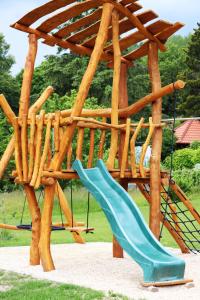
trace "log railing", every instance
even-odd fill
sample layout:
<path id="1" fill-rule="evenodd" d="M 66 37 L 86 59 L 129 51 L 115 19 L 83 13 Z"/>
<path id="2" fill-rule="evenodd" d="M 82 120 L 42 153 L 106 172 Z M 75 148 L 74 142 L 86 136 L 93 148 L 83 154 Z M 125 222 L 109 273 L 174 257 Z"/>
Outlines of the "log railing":
<path id="1" fill-rule="evenodd" d="M 75 133 L 71 144 L 66 154 L 59 172 L 64 174 L 68 173 L 67 178 L 74 178 L 75 171 L 72 170 L 72 164 L 75 158 L 82 161 L 85 168 L 90 168 L 94 167 L 97 159 L 103 159 L 106 164 L 110 149 L 112 131 L 114 128 L 119 137 L 121 131 L 123 131 L 125 136 L 122 154 L 122 158 L 120 167 L 118 161 L 118 153 L 115 154 L 113 168 L 107 165 L 108 169 L 115 177 L 124 178 L 131 175 L 132 178 L 149 178 L 149 169 L 145 168 L 144 161 L 147 149 L 151 143 L 151 139 L 155 128 L 164 126 L 164 124 L 153 124 L 152 118 L 149 118 L 149 122 L 145 123 L 143 118 L 137 123 L 133 123 L 128 118 L 126 124 L 118 124 L 114 125 L 107 122 L 106 118 L 99 119 L 79 117 L 69 118 L 63 118 L 59 112 L 56 112 L 54 122 L 52 114 L 47 114 L 42 110 L 38 116 L 34 112 L 30 114 L 31 123 L 24 124 L 28 119 L 14 118 L 12 122 L 14 126 L 15 140 L 16 171 L 12 173 L 16 178 L 16 182 L 21 183 L 28 183 L 36 189 L 43 183 L 51 183 L 48 177 L 54 177 L 55 170 L 50 168 L 52 156 L 59 151 L 64 132 L 66 131 L 67 126 L 75 122 L 77 123 Z M 139 136 L 143 130 L 147 131 L 145 140 L 142 147 L 139 162 L 136 162 L 136 155 L 135 150 L 137 141 Z M 28 143 L 28 155 L 24 155 L 24 142 L 23 135 L 25 127 L 29 138 Z M 120 138 L 117 141 L 120 143 Z"/>

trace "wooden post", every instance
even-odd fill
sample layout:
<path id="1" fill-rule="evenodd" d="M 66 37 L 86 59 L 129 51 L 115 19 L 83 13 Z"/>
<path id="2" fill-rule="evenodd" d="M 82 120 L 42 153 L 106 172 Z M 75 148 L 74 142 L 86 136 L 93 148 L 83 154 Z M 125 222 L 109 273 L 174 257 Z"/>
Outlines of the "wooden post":
<path id="1" fill-rule="evenodd" d="M 41 232 L 39 244 L 39 250 L 41 258 L 41 261 L 44 271 L 50 271 L 55 269 L 53 261 L 51 254 L 50 245 L 51 230 L 52 220 L 52 214 L 54 197 L 55 189 L 55 182 L 53 185 L 49 186 L 45 186 L 44 194 L 45 194 L 44 198 L 44 202 L 41 220 Z"/>
<path id="2" fill-rule="evenodd" d="M 150 214 L 150 220 L 149 222 L 151 230 L 157 239 L 159 239 L 160 231 L 160 206 L 161 198 L 160 200 L 161 185 L 160 162 L 161 158 L 162 140 L 162 127 L 156 127 L 152 139 L 152 151 L 150 165 L 150 193 L 151 197 Z M 161 88 L 161 81 L 159 68 L 158 55 L 158 47 L 156 43 L 150 42 L 149 44 L 148 63 L 150 79 L 152 87 L 152 92 L 155 92 Z M 157 124 L 161 123 L 162 115 L 162 97 L 156 100 L 158 101 L 153 102 L 152 107 L 152 121 Z"/>
<path id="3" fill-rule="evenodd" d="M 64 214 L 69 225 L 69 227 L 72 227 L 72 225 L 75 227 L 79 226 L 78 225 L 78 224 L 74 219 L 73 221 L 73 225 L 72 222 L 72 213 L 68 204 L 68 202 L 64 193 L 59 183 L 57 181 L 56 186 L 56 193 L 59 199 L 60 205 Z M 76 232 L 72 232 L 73 237 L 76 243 L 84 244 L 85 243 L 84 239 L 81 235 L 80 233 Z"/>
<path id="4" fill-rule="evenodd" d="M 128 68 L 126 64 L 122 63 L 121 65 L 120 74 L 119 94 L 119 109 L 128 107 L 128 100 L 127 81 L 127 76 Z M 121 164 L 125 139 L 125 132 L 121 130 L 120 133 L 120 140 L 118 152 L 119 167 L 121 168 Z M 123 255 L 123 250 L 115 238 L 114 236 L 113 238 L 113 257 L 121 258 L 125 257 Z M 120 180 L 119 181 L 120 185 L 127 191 L 128 191 L 128 181 L 123 179 L 122 179 Z M 126 123 L 126 119 L 120 119 L 120 123 Z"/>
<path id="5" fill-rule="evenodd" d="M 30 264 L 33 265 L 39 265 L 40 263 L 39 245 L 40 235 L 40 227 L 41 221 L 40 208 L 39 208 L 34 189 L 27 184 L 26 185 L 25 183 L 24 188 L 26 194 L 32 221 L 32 237 L 30 251 Z"/>
<path id="6" fill-rule="evenodd" d="M 23 77 L 20 100 L 19 107 L 19 116 L 28 115 L 28 111 L 29 107 L 30 97 L 32 82 L 33 75 L 35 62 L 37 51 L 37 47 L 38 43 L 37 42 L 37 38 L 35 34 L 30 34 L 29 37 L 29 49 L 28 54 L 26 60 Z"/>
<path id="7" fill-rule="evenodd" d="M 15 137 L 14 134 L 11 138 L 10 142 L 8 144 L 0 161 L 0 180 L 3 177 L 5 170 L 14 152 L 15 148 Z"/>
<path id="8" fill-rule="evenodd" d="M 112 13 L 112 33 L 114 56 L 114 64 L 113 77 L 112 98 L 111 122 L 112 125 L 118 125 L 118 119 L 119 97 L 119 86 L 120 78 L 121 56 L 121 52 L 119 42 L 119 16 L 118 11 L 114 9 Z M 107 161 L 107 168 L 109 169 L 113 169 L 114 167 L 115 158 L 117 153 L 118 147 L 118 130 L 116 129 L 112 129 L 111 132 L 111 143 L 108 160 Z"/>
<path id="9" fill-rule="evenodd" d="M 110 24 L 111 14 L 114 6 L 108 3 L 104 3 L 103 6 L 101 21 L 98 33 L 93 51 L 91 55 L 89 63 L 81 82 L 79 89 L 74 106 L 72 110 L 71 117 L 80 115 L 86 98 L 88 94 L 89 89 L 97 67 L 103 51 L 103 48 L 107 40 L 108 30 Z M 61 164 L 66 154 L 71 142 L 76 126 L 77 122 L 73 122 L 72 126 L 68 126 L 63 136 L 63 142 L 59 152 L 54 155 L 53 161 L 51 167 L 56 170 L 59 170 Z"/>

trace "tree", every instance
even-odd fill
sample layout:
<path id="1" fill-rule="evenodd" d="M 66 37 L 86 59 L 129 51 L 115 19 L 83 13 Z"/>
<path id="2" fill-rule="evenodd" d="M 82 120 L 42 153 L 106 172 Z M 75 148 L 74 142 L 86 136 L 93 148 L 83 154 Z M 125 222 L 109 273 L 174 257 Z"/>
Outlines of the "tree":
<path id="1" fill-rule="evenodd" d="M 195 31 L 194 32 L 189 43 L 188 48 L 186 51 L 186 57 L 185 61 L 187 69 L 186 70 L 183 75 L 185 75 L 183 77 L 187 82 L 187 88 L 185 98 L 183 102 L 181 103 L 180 108 L 183 114 L 187 116 L 188 117 L 192 117 L 199 116 L 200 114 L 200 59 L 200 25 L 199 23 L 197 24 L 198 28 L 193 30 Z"/>
<path id="2" fill-rule="evenodd" d="M 17 112 L 18 108 L 19 90 L 19 84 L 17 80 L 11 75 L 11 68 L 15 62 L 14 58 L 10 55 L 9 54 L 9 50 L 10 46 L 6 43 L 4 36 L 0 33 L 0 93 L 6 95 L 4 96 L 8 99 L 7 100 L 15 112 Z"/>

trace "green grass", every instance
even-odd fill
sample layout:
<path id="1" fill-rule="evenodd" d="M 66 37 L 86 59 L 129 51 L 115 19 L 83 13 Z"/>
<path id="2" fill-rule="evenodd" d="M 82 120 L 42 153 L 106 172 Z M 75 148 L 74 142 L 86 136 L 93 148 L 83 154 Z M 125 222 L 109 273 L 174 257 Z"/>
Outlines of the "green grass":
<path id="1" fill-rule="evenodd" d="M 59 283 L 40 280 L 35 280 L 29 276 L 25 276 L 10 272 L 0 271 L 0 288 L 4 287 L 8 287 L 8 291 L 0 292 L 0 299 L 13 300 L 19 299 L 22 300 L 36 300 L 40 299 L 49 300 L 68 300 L 66 299 L 75 300 L 82 300 L 80 299 L 89 300 L 112 300 L 128 300 L 128 298 L 124 296 L 118 295 L 114 293 L 110 292 L 106 296 L 104 292 L 92 290 L 93 289 L 85 288 L 79 286 L 67 284 L 59 284 Z"/>
<path id="2" fill-rule="evenodd" d="M 112 233 L 108 223 L 101 209 L 95 199 L 91 197 L 90 204 L 89 226 L 96 228 L 94 234 L 83 234 L 87 242 L 95 242 L 99 241 L 110 242 L 112 239 Z M 23 207 L 24 198 L 23 193 L 19 191 L 14 191 L 16 192 L 0 194 L 0 223 L 19 224 Z M 31 233 L 27 231 L 12 231 L 0 230 L 0 246 L 6 246 L 29 245 L 30 243 Z M 87 191 L 83 188 L 79 188 L 73 192 L 73 199 L 74 215 L 76 220 L 86 222 L 87 206 Z M 129 192 L 141 211 L 148 224 L 149 205 L 138 190 L 133 190 Z M 57 231 L 52 233 L 52 243 L 68 243 L 73 242 L 71 234 L 65 231 Z M 163 234 L 162 243 L 166 246 L 177 247 L 176 243 L 171 237 L 167 230 L 164 229 Z M 58 201 L 55 199 L 53 214 L 53 222 L 61 222 L 60 210 Z M 200 209 L 199 194 L 192 194 L 190 197 L 196 209 Z M 27 205 L 26 203 L 23 221 L 24 224 L 30 223 L 30 218 Z M 70 191 L 66 189 L 65 193 L 68 199 L 70 199 Z M 42 198 L 40 201 L 40 206 L 42 206 Z"/>

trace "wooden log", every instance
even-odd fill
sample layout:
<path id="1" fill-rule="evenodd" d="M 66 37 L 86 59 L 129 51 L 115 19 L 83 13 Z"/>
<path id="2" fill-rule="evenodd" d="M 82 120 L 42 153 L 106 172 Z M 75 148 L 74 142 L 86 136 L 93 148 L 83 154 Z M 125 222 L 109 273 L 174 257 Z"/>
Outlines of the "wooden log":
<path id="1" fill-rule="evenodd" d="M 121 65 L 120 74 L 119 93 L 119 109 L 127 108 L 128 104 L 128 94 L 127 83 L 128 67 L 123 62 Z M 125 131 L 120 130 L 120 142 L 118 146 L 118 163 L 120 170 L 121 168 L 123 150 L 125 139 Z M 113 247 L 113 251 L 114 257 L 119 257 L 123 258 L 123 250 L 119 243 L 114 239 Z M 127 191 L 128 191 L 128 182 L 123 179 L 119 179 L 119 182 L 122 187 Z M 126 118 L 120 118 L 120 123 L 126 123 Z"/>
<path id="2" fill-rule="evenodd" d="M 29 47 L 28 54 L 26 60 L 23 77 L 21 92 L 19 107 L 19 116 L 28 115 L 29 104 L 30 100 L 30 96 L 32 81 L 34 69 L 34 67 L 37 51 L 37 42 L 38 40 L 36 35 L 34 34 L 30 34 L 29 37 Z"/>
<path id="3" fill-rule="evenodd" d="M 35 113 L 36 114 L 42 107 L 47 100 L 52 94 L 54 91 L 53 87 L 49 86 L 48 86 L 41 95 L 36 101 L 29 109 L 29 116 L 33 113 Z"/>
<path id="4" fill-rule="evenodd" d="M 22 158 L 22 162 L 23 176 L 23 180 L 24 182 L 28 182 L 28 140 L 27 123 L 27 117 L 28 116 L 24 115 L 22 117 L 21 135 L 21 140 Z"/>
<path id="5" fill-rule="evenodd" d="M 46 186 L 44 190 L 44 201 L 42 214 L 41 219 L 41 232 L 39 244 L 39 249 L 41 260 L 42 265 L 45 272 L 50 271 L 55 269 L 55 268 L 52 257 L 50 247 L 51 228 L 52 222 L 52 214 L 54 197 L 55 189 L 55 183 L 51 186 Z"/>
<path id="6" fill-rule="evenodd" d="M 107 39 L 107 34 L 110 21 L 111 17 L 111 13 L 114 6 L 106 3 L 103 4 L 103 8 L 101 22 L 98 35 L 96 41 L 95 46 L 91 55 L 89 63 L 82 80 L 79 89 L 73 109 L 71 115 L 72 117 L 80 115 L 86 98 L 93 78 L 103 50 L 104 45 Z M 58 170 L 63 160 L 71 142 L 76 126 L 76 121 L 70 126 L 68 126 L 65 133 L 63 138 L 64 142 L 58 154 L 54 156 L 52 165 L 53 169 Z"/>
<path id="7" fill-rule="evenodd" d="M 121 109 L 119 109 L 119 117 L 124 118 L 130 117 L 130 116 L 139 112 L 147 105 L 152 103 L 157 100 L 157 99 L 169 94 L 173 93 L 175 89 L 176 90 L 183 89 L 185 85 L 185 82 L 184 82 L 180 80 L 177 81 L 159 89 L 140 99 L 131 105 Z M 93 110 L 85 109 L 82 110 L 81 115 L 83 117 L 105 117 L 109 118 L 111 115 L 111 108 L 106 108 L 104 109 L 97 109 Z M 72 109 L 67 109 L 69 110 L 65 110 L 61 111 L 61 116 L 63 117 L 67 117 L 71 115 Z"/>
<path id="8" fill-rule="evenodd" d="M 159 239 L 160 233 L 160 205 L 161 201 L 160 197 L 161 187 L 160 162 L 161 160 L 162 138 L 162 128 L 156 128 L 156 129 L 152 138 L 152 152 L 150 162 L 150 192 L 151 196 L 150 217 L 150 228 L 154 234 L 157 239 Z M 156 43 L 151 42 L 149 45 L 148 63 L 150 79 L 152 87 L 152 91 L 155 92 L 161 88 L 161 81 L 159 69 L 158 54 L 158 47 Z M 160 123 L 162 118 L 162 99 L 158 98 L 152 105 L 152 117 L 153 123 Z"/>
<path id="9" fill-rule="evenodd" d="M 113 257 L 118 258 L 122 258 L 124 257 L 123 253 L 123 249 L 119 244 L 115 237 L 113 235 Z"/>
<path id="10" fill-rule="evenodd" d="M 23 181 L 22 164 L 21 150 L 20 137 L 20 131 L 19 127 L 18 120 L 16 117 L 13 121 L 14 132 L 15 140 L 15 162 L 17 171 L 19 178 L 20 181 Z"/>
<path id="11" fill-rule="evenodd" d="M 0 223 L 0 229 L 12 230 L 16 230 L 16 231 L 20 230 L 17 226 L 13 225 Z"/>
<path id="12" fill-rule="evenodd" d="M 135 131 L 130 141 L 130 151 L 131 165 L 131 169 L 132 175 L 133 177 L 137 177 L 137 171 L 136 162 L 135 149 L 135 145 L 137 137 L 142 127 L 143 121 L 144 123 L 144 118 L 141 118 L 139 124 L 138 122 L 138 126 L 137 126 Z"/>
<path id="13" fill-rule="evenodd" d="M 112 99 L 111 121 L 112 126 L 113 125 L 118 125 L 118 117 L 119 95 L 119 85 L 120 79 L 121 57 L 121 52 L 119 44 L 119 16 L 118 12 L 114 9 L 112 13 L 112 37 L 113 41 L 114 57 L 114 65 L 113 78 Z M 111 142 L 108 159 L 106 164 L 108 169 L 112 168 L 114 167 L 115 159 L 117 153 L 118 147 L 118 130 L 112 128 L 111 133 Z"/>
<path id="14" fill-rule="evenodd" d="M 95 135 L 95 131 L 94 129 L 90 129 L 90 143 L 89 154 L 88 159 L 87 168 L 92 168 L 93 161 L 94 151 Z"/>
<path id="15" fill-rule="evenodd" d="M 13 120 L 16 116 L 12 109 L 11 108 L 4 95 L 2 93 L 0 96 L 0 105 L 4 113 L 7 118 L 8 122 L 11 122 L 9 123 L 13 124 Z"/>
<path id="16" fill-rule="evenodd" d="M 84 137 L 84 128 L 78 128 L 77 143 L 76 155 L 76 159 L 81 160 L 82 160 L 82 154 L 83 150 L 82 152 Z"/>
<path id="17" fill-rule="evenodd" d="M 54 142 L 55 152 L 58 152 L 59 151 L 60 143 L 59 133 L 60 117 L 60 111 L 56 111 L 55 115 L 54 130 Z"/>
<path id="18" fill-rule="evenodd" d="M 30 264 L 33 265 L 39 265 L 40 263 L 39 245 L 40 235 L 40 229 L 41 221 L 40 208 L 39 208 L 34 189 L 27 184 L 24 185 L 24 190 L 26 194 L 27 199 L 30 213 L 32 222 L 32 237 L 30 251 Z"/>
<path id="19" fill-rule="evenodd" d="M 45 177 L 41 178 L 41 185 L 48 186 L 50 186 L 54 184 L 54 179 L 51 177 Z M 20 181 L 17 173 L 14 177 L 15 177 L 14 183 L 15 181 L 15 183 L 23 185 L 27 183 L 22 181 L 24 180 Z"/>
<path id="20" fill-rule="evenodd" d="M 45 162 L 47 158 L 48 150 L 50 146 L 51 132 L 51 127 L 52 117 L 50 114 L 49 117 L 46 129 L 46 133 L 45 140 L 44 144 L 43 153 L 41 157 L 39 169 L 35 185 L 35 189 L 38 189 L 40 185 L 41 182 L 42 172 L 43 171 Z"/>
<path id="21" fill-rule="evenodd" d="M 72 144 L 70 144 L 70 146 L 67 152 L 67 169 L 70 169 L 71 167 L 72 154 L 73 154 Z"/>
<path id="22" fill-rule="evenodd" d="M 31 113 L 30 116 L 31 121 L 30 126 L 30 131 L 29 148 L 29 163 L 28 178 L 29 183 L 32 177 L 34 165 L 34 161 L 35 145 L 34 145 L 36 130 L 36 117 L 35 113 Z"/>
<path id="23" fill-rule="evenodd" d="M 0 180 L 3 177 L 4 173 L 9 162 L 14 152 L 15 148 L 15 137 L 14 134 L 11 138 L 11 139 L 6 148 L 1 158 L 0 163 Z"/>
<path id="24" fill-rule="evenodd" d="M 31 186 L 35 186 L 36 180 L 38 175 L 40 163 L 41 155 L 42 140 L 43 126 L 45 112 L 43 109 L 40 113 L 40 117 L 37 129 L 36 142 L 35 157 L 33 173 L 30 184 Z"/>
<path id="25" fill-rule="evenodd" d="M 124 178 L 125 176 L 125 170 L 127 165 L 128 157 L 129 146 L 130 132 L 130 125 L 131 119 L 127 119 L 126 133 L 125 137 L 124 146 L 122 157 L 121 166 L 120 174 L 120 178 Z"/>
<path id="26" fill-rule="evenodd" d="M 69 225 L 69 227 L 73 227 L 72 226 L 76 227 L 78 226 L 78 222 L 75 221 L 74 216 L 72 216 L 72 213 L 68 204 L 68 202 L 64 193 L 59 183 L 57 181 L 56 186 L 56 193 L 59 199 L 60 205 L 62 210 Z M 82 236 L 77 232 L 73 232 L 72 234 L 75 241 L 75 242 L 83 244 L 85 242 Z M 72 221 L 73 218 L 73 223 Z"/>
<path id="27" fill-rule="evenodd" d="M 102 129 L 101 132 L 99 145 L 98 158 L 99 159 L 103 159 L 104 147 L 106 134 L 106 130 Z M 106 123 L 106 118 L 102 118 L 102 122 L 105 123 Z"/>
<path id="28" fill-rule="evenodd" d="M 52 226 L 56 226 L 60 227 L 64 226 L 65 227 L 69 227 L 70 226 L 69 223 L 53 223 Z M 85 223 L 83 222 L 76 222 L 76 223 L 78 227 L 85 226 Z"/>
<path id="29" fill-rule="evenodd" d="M 144 161 L 147 149 L 150 143 L 150 141 L 154 132 L 154 128 L 155 129 L 153 122 L 152 124 L 152 118 L 149 118 L 149 122 L 150 126 L 149 128 L 149 132 L 147 136 L 146 140 L 142 147 L 142 149 L 140 157 L 139 166 L 140 173 L 142 177 L 146 177 L 146 175 L 144 165 Z"/>

